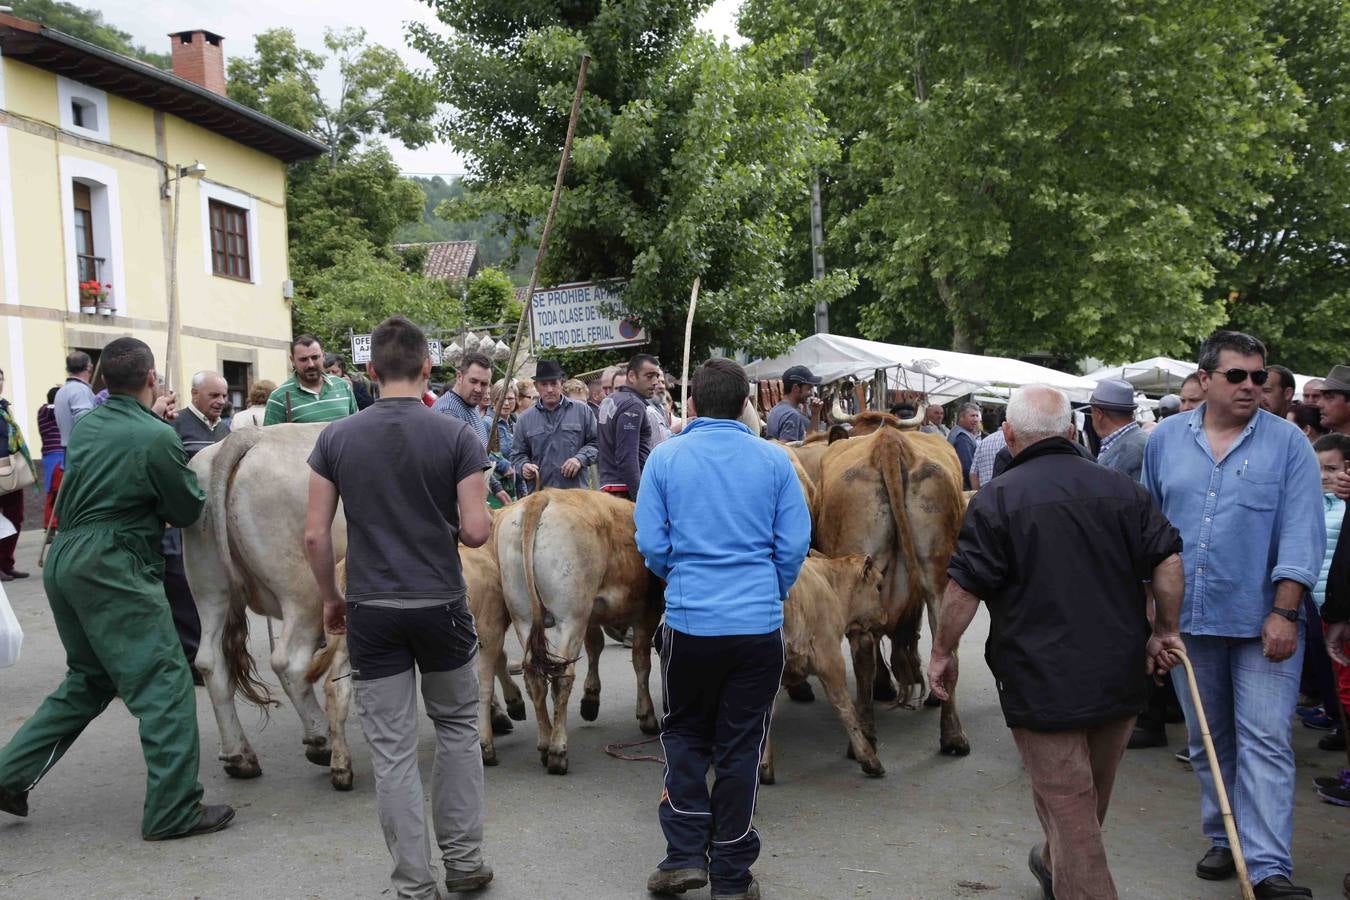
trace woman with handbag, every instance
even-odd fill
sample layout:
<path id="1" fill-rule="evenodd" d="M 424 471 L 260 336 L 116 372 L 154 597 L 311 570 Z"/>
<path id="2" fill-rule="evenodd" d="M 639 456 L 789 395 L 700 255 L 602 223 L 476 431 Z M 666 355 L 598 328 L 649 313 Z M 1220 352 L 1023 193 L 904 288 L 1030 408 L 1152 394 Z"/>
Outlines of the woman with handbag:
<path id="1" fill-rule="evenodd" d="M 28 573 L 16 570 L 14 552 L 24 515 L 24 488 L 37 485 L 36 470 L 21 430 L 8 401 L 0 396 L 0 513 L 13 524 L 16 534 L 0 540 L 0 582 L 29 577 Z M 0 369 L 0 395 L 4 393 L 4 372 Z"/>

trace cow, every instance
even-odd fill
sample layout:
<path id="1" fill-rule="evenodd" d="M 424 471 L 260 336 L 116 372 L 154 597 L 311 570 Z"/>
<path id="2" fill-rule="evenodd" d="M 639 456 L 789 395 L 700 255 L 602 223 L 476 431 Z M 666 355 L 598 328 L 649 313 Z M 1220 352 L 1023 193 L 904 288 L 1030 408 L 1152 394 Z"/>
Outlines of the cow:
<path id="1" fill-rule="evenodd" d="M 884 634 L 892 636 L 892 669 L 901 685 L 922 684 L 917 648 L 918 629 L 926 606 L 933 628 L 938 619 L 939 602 L 947 581 L 946 568 L 960 530 L 964 509 L 959 463 L 950 445 L 940 436 L 883 427 L 872 434 L 831 443 L 821 457 L 815 504 L 814 547 L 830 557 L 859 553 L 871 556 L 884 573 L 883 605 L 887 618 L 882 628 L 851 625 L 849 630 L 863 733 L 875 745 L 873 691 L 878 672 L 877 643 Z M 953 698 L 942 704 L 939 750 L 952 756 L 970 753 Z"/>
<path id="2" fill-rule="evenodd" d="M 883 575 L 870 557 L 857 554 L 833 560 L 813 551 L 805 561 L 798 578 L 789 593 L 783 607 L 786 654 L 782 683 L 789 688 L 804 681 L 808 675 L 817 675 L 848 736 L 852 754 L 866 775 L 880 778 L 885 771 L 867 737 L 863 733 L 854 703 L 849 694 L 842 644 L 850 628 L 877 629 L 886 621 L 881 599 Z M 766 740 L 758 776 L 762 785 L 775 783 L 772 740 Z"/>
<path id="3" fill-rule="evenodd" d="M 260 680 L 248 644 L 248 610 L 281 621 L 281 631 L 272 648 L 270 664 L 301 719 L 306 759 L 330 768 L 330 781 L 337 790 L 351 790 L 353 775 L 345 730 L 352 692 L 345 640 L 330 640 L 324 652 L 314 653 L 322 637 L 322 602 L 304 551 L 303 537 L 308 496 L 308 458 L 323 424 L 288 424 L 240 431 L 197 455 L 190 463 L 208 497 L 200 521 L 184 531 L 184 564 L 202 624 L 202 638 L 195 665 L 205 678 L 220 733 L 222 762 L 228 776 L 245 779 L 261 775 L 258 759 L 240 724 L 234 701 L 236 694 L 264 709 L 275 704 L 266 685 Z M 340 508 L 333 524 L 334 552 L 340 561 L 346 556 L 346 521 Z M 509 707 L 524 715 L 519 689 L 505 677 L 504 663 L 499 667 Z M 312 682 L 326 671 L 334 676 L 325 680 L 326 715 L 319 707 Z"/>
<path id="4" fill-rule="evenodd" d="M 523 669 L 527 690 L 535 707 L 540 759 L 551 774 L 565 774 L 568 768 L 567 707 L 583 643 L 589 660 L 580 712 L 584 720 L 593 721 L 598 716 L 600 685 L 597 660 L 604 644 L 603 625 L 633 631 L 632 660 L 637 679 L 637 716 L 642 732 L 654 735 L 660 732 L 649 688 L 651 640 L 663 609 L 660 583 L 647 569 L 635 543 L 633 503 L 600 492 L 546 489 L 506 508 L 494 533 L 506 606 L 525 653 Z M 551 685 L 555 709 L 550 716 L 546 699 Z"/>

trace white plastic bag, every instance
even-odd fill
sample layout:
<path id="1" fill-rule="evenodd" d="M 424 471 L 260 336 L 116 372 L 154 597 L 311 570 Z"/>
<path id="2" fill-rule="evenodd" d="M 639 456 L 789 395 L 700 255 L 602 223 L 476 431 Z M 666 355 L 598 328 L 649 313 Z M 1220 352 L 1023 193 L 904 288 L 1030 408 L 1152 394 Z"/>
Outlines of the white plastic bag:
<path id="1" fill-rule="evenodd" d="M 23 632 L 6 596 L 2 585 L 0 585 L 0 668 L 12 666 L 18 662 L 23 639 Z"/>
<path id="2" fill-rule="evenodd" d="M 0 583 L 0 668 L 14 666 L 18 660 L 23 638 L 23 633 L 7 598 L 2 583 Z M 13 535 L 15 530 L 12 524 L 7 518 L 0 516 L 0 539 Z"/>

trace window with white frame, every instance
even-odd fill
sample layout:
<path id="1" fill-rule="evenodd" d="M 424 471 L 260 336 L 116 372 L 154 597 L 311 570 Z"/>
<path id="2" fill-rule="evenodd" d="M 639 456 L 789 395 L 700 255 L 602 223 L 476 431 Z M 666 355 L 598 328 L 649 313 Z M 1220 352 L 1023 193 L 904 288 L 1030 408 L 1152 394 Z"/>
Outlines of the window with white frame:
<path id="1" fill-rule="evenodd" d="M 198 182 L 201 199 L 201 217 L 206 273 L 214 276 L 257 284 L 259 263 L 255 197 L 204 179 Z"/>
<path id="2" fill-rule="evenodd" d="M 58 76 L 58 98 L 60 106 L 61 127 L 65 130 L 87 138 L 103 141 L 109 140 L 107 95 L 104 91 Z"/>

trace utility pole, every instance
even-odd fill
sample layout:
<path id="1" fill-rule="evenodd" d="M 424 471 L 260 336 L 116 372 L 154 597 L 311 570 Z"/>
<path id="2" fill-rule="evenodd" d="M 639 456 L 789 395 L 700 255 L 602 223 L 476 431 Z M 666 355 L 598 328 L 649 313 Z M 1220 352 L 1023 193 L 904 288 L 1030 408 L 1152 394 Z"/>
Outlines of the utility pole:
<path id="1" fill-rule="evenodd" d="M 810 210 L 810 234 L 812 253 L 813 279 L 819 281 L 825 278 L 825 265 L 823 253 L 823 238 L 822 211 L 819 172 L 812 172 Z M 822 299 L 815 304 L 815 334 L 829 333 L 829 321 L 828 304 Z M 811 49 L 807 48 L 804 52 L 804 67 L 809 70 L 812 63 Z"/>
<path id="2" fill-rule="evenodd" d="M 823 239 L 822 212 L 819 177 L 818 173 L 813 173 L 811 188 L 811 238 L 813 265 L 813 279 L 822 280 L 825 276 L 825 265 L 823 253 Z M 823 300 L 818 300 L 815 306 L 815 333 L 829 333 L 829 321 L 828 304 Z"/>

